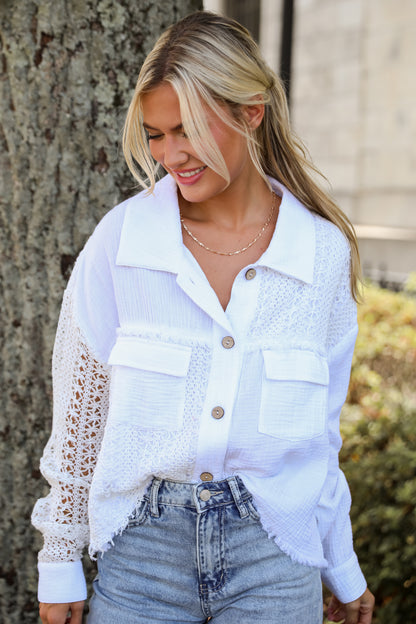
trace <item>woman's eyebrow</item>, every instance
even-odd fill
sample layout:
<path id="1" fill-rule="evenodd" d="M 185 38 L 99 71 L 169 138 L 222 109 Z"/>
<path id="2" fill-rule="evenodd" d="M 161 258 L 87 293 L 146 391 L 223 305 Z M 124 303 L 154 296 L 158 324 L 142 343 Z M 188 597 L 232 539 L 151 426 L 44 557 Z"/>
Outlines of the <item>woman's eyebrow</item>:
<path id="1" fill-rule="evenodd" d="M 150 130 L 159 131 L 159 129 L 151 126 L 148 124 L 144 122 L 143 123 L 143 127 L 146 129 Z M 183 129 L 183 125 L 182 123 L 178 125 L 170 130 L 170 131 L 175 132 L 173 131 L 178 131 Z"/>

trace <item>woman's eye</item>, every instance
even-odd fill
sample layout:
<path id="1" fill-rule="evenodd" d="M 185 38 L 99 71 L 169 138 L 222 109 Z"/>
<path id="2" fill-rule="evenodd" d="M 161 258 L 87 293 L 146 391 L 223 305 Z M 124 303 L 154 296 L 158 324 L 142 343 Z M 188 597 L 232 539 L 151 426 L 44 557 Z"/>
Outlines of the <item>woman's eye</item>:
<path id="1" fill-rule="evenodd" d="M 148 132 L 146 132 L 146 137 L 148 141 L 153 140 L 157 140 L 163 137 L 163 134 L 151 134 Z M 188 136 L 185 132 L 181 131 L 180 134 L 180 136 L 186 139 L 188 138 Z"/>

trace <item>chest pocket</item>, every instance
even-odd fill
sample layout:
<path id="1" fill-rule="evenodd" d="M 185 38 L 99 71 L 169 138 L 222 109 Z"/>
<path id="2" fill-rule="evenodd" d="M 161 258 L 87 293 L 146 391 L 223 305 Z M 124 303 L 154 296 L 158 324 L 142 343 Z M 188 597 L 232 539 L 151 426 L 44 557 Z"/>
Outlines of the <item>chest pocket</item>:
<path id="1" fill-rule="evenodd" d="M 288 440 L 307 440 L 321 435 L 325 430 L 329 376 L 328 366 L 325 359 L 310 351 L 296 350 L 277 351 L 263 350 L 264 368 L 261 403 L 259 419 L 259 432 L 278 438 Z"/>
<path id="2" fill-rule="evenodd" d="M 108 362 L 112 366 L 111 397 L 111 413 L 115 421 L 128 423 L 141 428 L 171 430 L 178 430 L 182 426 L 186 384 L 186 380 L 192 349 L 189 347 L 167 343 L 153 343 L 137 337 L 119 336 L 111 352 Z"/>

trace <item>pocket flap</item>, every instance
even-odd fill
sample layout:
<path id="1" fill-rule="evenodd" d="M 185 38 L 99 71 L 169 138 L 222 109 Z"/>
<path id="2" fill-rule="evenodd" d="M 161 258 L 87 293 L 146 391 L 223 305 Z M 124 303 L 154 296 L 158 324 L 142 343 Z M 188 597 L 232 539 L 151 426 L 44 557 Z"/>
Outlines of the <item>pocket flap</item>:
<path id="1" fill-rule="evenodd" d="M 166 343 L 156 343 L 132 336 L 119 336 L 110 354 L 108 364 L 124 366 L 181 377 L 186 376 L 189 366 L 192 349 L 186 346 Z"/>
<path id="2" fill-rule="evenodd" d="M 329 373 L 327 361 L 322 357 L 311 351 L 297 350 L 278 351 L 270 350 L 264 350 L 263 353 L 266 377 L 269 379 L 285 381 L 305 381 L 318 384 L 325 385 L 329 384 Z"/>

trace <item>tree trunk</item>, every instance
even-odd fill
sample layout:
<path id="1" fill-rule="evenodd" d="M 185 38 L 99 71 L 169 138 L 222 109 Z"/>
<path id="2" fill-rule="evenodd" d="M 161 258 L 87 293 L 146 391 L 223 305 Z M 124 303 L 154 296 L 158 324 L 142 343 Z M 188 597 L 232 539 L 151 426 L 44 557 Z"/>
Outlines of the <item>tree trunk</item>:
<path id="1" fill-rule="evenodd" d="M 0 207 L 1 297 L 0 347 L 2 359 L 0 405 L 0 621 L 9 624 L 38 622 L 36 595 L 36 553 L 41 545 L 41 538 L 29 524 L 34 501 L 48 490 L 39 472 L 39 459 L 50 432 L 51 416 L 50 360 L 62 293 L 74 261 L 97 222 L 112 206 L 134 192 L 133 180 L 123 162 L 119 139 L 125 113 L 143 59 L 162 30 L 185 14 L 202 7 L 200 0 L 71 0 L 0 0 L 1 67 L 0 94 Z"/>

